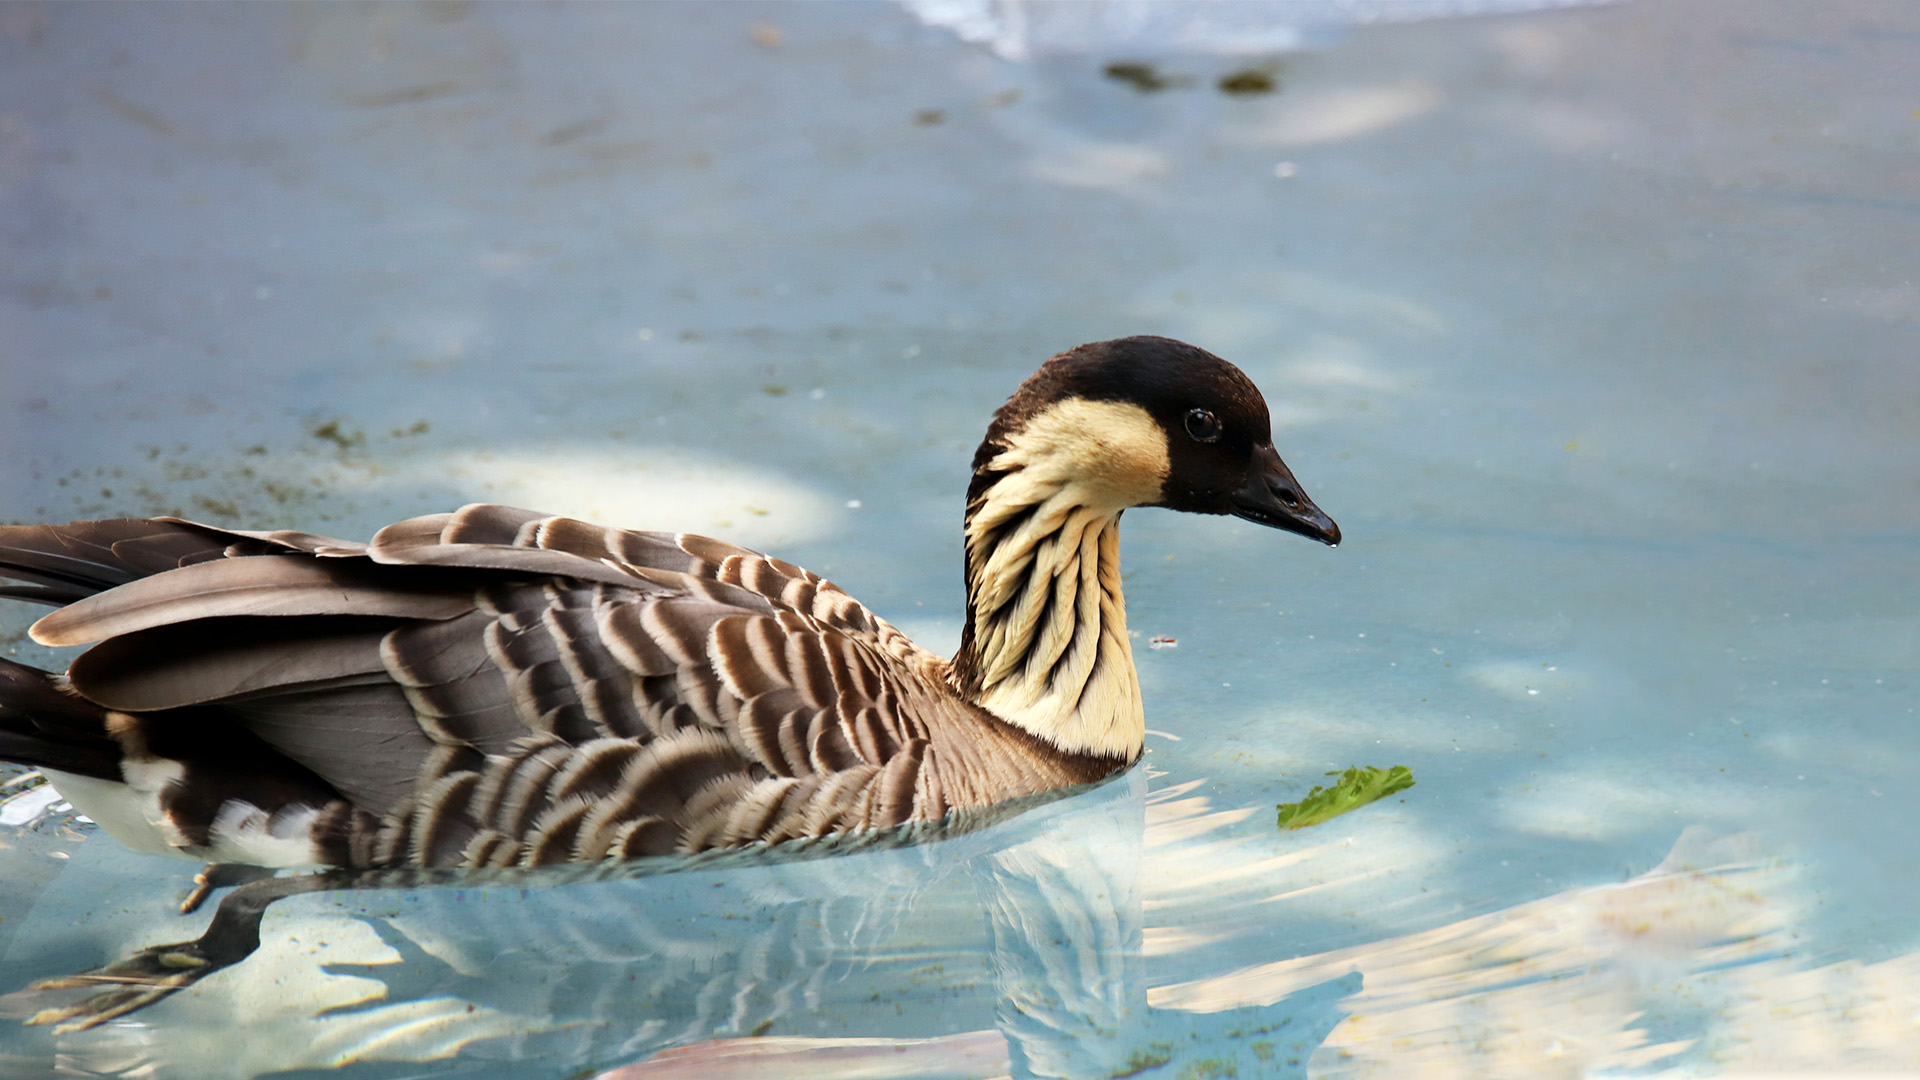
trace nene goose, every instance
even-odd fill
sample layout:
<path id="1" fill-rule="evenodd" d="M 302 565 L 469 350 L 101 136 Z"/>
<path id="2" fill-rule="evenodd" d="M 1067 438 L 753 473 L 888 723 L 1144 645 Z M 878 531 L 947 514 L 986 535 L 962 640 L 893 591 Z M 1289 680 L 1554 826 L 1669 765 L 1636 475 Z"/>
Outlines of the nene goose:
<path id="1" fill-rule="evenodd" d="M 127 847 L 219 863 L 272 867 L 511 867 L 689 852 L 888 827 L 1097 780 L 1139 758 L 1145 722 L 1121 596 L 1117 524 L 1136 505 L 1241 517 L 1335 545 L 1339 528 L 1309 500 L 1271 445 L 1268 409 L 1252 381 L 1228 362 L 1177 340 L 1137 337 L 1076 347 L 1049 360 L 997 412 L 975 457 L 964 517 L 966 628 L 952 662 L 928 653 L 826 580 L 783 561 L 702 536 L 617 530 L 501 506 L 479 505 L 391 524 L 365 545 L 302 533 L 230 530 L 169 518 L 0 527 L 0 594 L 59 606 L 31 628 L 44 645 L 95 644 L 62 676 L 0 660 L 0 758 L 43 768 L 59 791 Z"/>

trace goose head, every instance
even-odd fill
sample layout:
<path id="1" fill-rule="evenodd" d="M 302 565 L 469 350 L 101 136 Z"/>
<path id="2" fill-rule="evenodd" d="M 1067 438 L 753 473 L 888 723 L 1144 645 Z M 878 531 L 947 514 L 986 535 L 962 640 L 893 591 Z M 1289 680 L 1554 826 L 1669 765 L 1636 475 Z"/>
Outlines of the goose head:
<path id="1" fill-rule="evenodd" d="M 1154 506 L 1193 513 L 1230 515 L 1334 545 L 1342 538 L 1337 524 L 1311 500 L 1272 444 L 1269 410 L 1259 390 L 1238 367 L 1202 349 L 1165 337 L 1137 336 L 1079 346 L 1052 358 L 1022 385 L 996 415 L 975 457 L 968 501 L 970 516 L 993 494 L 996 502 L 1017 504 L 1043 492 L 1113 514 L 1132 506 Z"/>
<path id="2" fill-rule="evenodd" d="M 965 522 L 967 620 L 950 671 L 954 689 L 974 704 L 1061 750 L 1119 760 L 1136 759 L 1144 743 L 1144 712 L 1127 633 L 1119 570 L 1118 520 L 1132 506 L 1155 506 L 1195 513 L 1232 515 L 1335 545 L 1340 529 L 1308 497 L 1272 446 L 1269 412 L 1256 386 L 1232 364 L 1193 346 L 1162 337 L 1132 337 L 1080 346 L 1050 359 L 998 410 L 974 459 Z"/>

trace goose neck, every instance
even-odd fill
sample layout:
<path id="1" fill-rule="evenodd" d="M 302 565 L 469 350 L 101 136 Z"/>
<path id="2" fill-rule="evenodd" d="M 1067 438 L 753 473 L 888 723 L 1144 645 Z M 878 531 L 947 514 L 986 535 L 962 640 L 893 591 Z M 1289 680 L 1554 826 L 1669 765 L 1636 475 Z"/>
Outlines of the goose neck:
<path id="1" fill-rule="evenodd" d="M 1017 472 L 1000 478 L 971 502 L 966 525 L 967 622 L 953 668 L 958 690 L 975 704 L 1063 750 L 1132 760 L 1140 754 L 1144 738 L 1144 711 L 1128 635 L 1120 574 L 1118 531 L 1123 507 L 1092 497 L 1072 484 Z"/>

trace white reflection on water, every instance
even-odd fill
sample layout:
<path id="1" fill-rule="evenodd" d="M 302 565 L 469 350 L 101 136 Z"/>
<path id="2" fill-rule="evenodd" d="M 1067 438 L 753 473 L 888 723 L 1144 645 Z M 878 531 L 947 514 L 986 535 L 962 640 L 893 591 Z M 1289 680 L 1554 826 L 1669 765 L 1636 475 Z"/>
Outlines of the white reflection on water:
<path id="1" fill-rule="evenodd" d="M 748 466 L 674 446 L 658 445 L 581 446 L 563 445 L 547 448 L 456 452 L 422 455 L 361 483 L 364 490 L 404 492 L 420 486 L 451 483 L 475 497 L 517 505 L 538 504 L 547 511 L 634 528 L 715 532 L 748 546 L 774 548 L 829 534 L 842 505 L 811 485 L 760 464 Z"/>
<path id="2" fill-rule="evenodd" d="M 1424 80 L 1410 79 L 1369 87 L 1347 88 L 1318 94 L 1276 99 L 1253 117 L 1226 126 L 1224 134 L 1229 138 L 1252 146 L 1297 147 L 1360 137 L 1399 125 L 1434 110 L 1443 100 L 1439 89 Z"/>
<path id="3" fill-rule="evenodd" d="M 927 25 L 946 28 L 965 41 L 985 45 L 1004 58 L 1018 60 L 1053 53 L 1205 54 L 1248 55 L 1295 49 L 1344 25 L 1490 14 L 1579 5 L 1597 0 L 1129 0 L 1123 3 L 1049 0 L 901 0 L 902 5 Z"/>
<path id="4" fill-rule="evenodd" d="M 1421 932 L 1155 988 L 1148 997 L 1156 1007 L 1210 1011 L 1271 1002 L 1338 975 L 1359 971 L 1366 987 L 1340 1004 L 1352 1013 L 1335 1028 L 1312 1059 L 1314 1076 L 1522 1077 L 1611 1073 L 1663 1064 L 1698 1045 L 1714 1063 L 1763 1065 L 1773 1069 L 1886 1068 L 1920 1060 L 1920 953 L 1869 966 L 1847 961 L 1808 969 L 1807 946 L 1793 930 L 1802 901 L 1798 866 L 1753 834 L 1718 837 L 1696 827 L 1685 831 L 1661 865 L 1624 883 L 1574 890 Z M 1683 1020 L 1690 1038 L 1655 1040 L 1648 1028 L 1673 1025 Z"/>

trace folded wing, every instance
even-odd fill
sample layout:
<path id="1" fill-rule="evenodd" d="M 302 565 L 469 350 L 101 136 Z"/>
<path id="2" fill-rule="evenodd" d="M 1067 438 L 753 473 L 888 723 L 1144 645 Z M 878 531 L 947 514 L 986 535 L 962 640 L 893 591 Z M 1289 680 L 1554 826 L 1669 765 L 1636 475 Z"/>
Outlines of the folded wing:
<path id="1" fill-rule="evenodd" d="M 72 689 L 120 719 L 123 773 L 152 765 L 161 725 L 174 762 L 192 763 L 195 730 L 217 740 L 235 723 L 338 794 L 306 814 L 316 860 L 337 865 L 528 865 L 728 846 L 939 817 L 949 805 L 930 761 L 928 719 L 959 707 L 936 688 L 941 664 L 829 583 L 790 564 L 700 536 L 615 530 L 512 508 L 478 505 L 389 525 L 366 546 L 296 533 L 246 533 L 163 519 L 0 529 L 0 575 L 26 583 L 7 594 L 65 605 L 35 624 L 35 638 L 57 645 L 99 641 L 71 667 Z"/>

